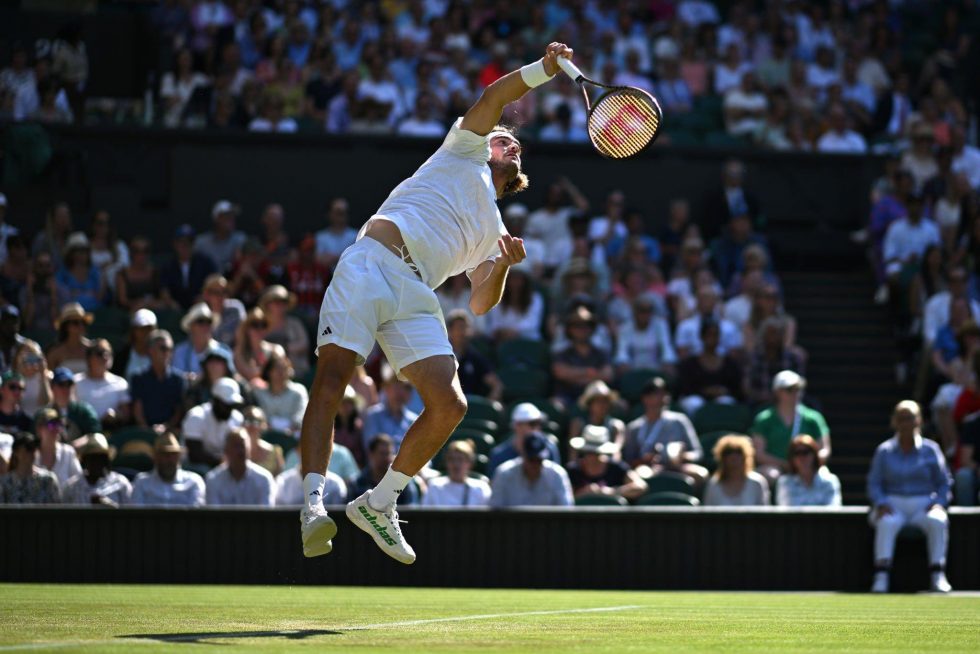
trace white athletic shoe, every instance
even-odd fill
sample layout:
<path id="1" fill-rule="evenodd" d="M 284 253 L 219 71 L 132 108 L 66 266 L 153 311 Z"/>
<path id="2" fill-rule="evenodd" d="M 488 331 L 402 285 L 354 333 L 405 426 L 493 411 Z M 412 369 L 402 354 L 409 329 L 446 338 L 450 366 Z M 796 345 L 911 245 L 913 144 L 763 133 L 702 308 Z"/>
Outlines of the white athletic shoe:
<path id="1" fill-rule="evenodd" d="M 405 541 L 400 529 L 397 511 L 394 505 L 383 511 L 376 510 L 369 505 L 368 500 L 372 491 L 369 490 L 348 504 L 346 508 L 346 514 L 351 521 L 362 530 L 369 534 L 384 553 L 398 561 L 405 564 L 412 564 L 416 559 L 416 554 L 410 545 Z"/>
<path id="2" fill-rule="evenodd" d="M 948 581 L 944 572 L 942 571 L 932 572 L 931 579 L 931 588 L 932 592 L 944 593 L 948 593 L 952 591 L 952 588 Z"/>
<path id="3" fill-rule="evenodd" d="M 303 508 L 300 513 L 301 530 L 304 553 L 305 557 L 314 557 L 329 554 L 332 550 L 332 538 L 337 534 L 337 525 L 320 503 L 310 507 Z"/>
<path id="4" fill-rule="evenodd" d="M 876 571 L 871 589 L 871 593 L 887 593 L 889 590 L 889 574 L 886 572 L 877 572 Z"/>

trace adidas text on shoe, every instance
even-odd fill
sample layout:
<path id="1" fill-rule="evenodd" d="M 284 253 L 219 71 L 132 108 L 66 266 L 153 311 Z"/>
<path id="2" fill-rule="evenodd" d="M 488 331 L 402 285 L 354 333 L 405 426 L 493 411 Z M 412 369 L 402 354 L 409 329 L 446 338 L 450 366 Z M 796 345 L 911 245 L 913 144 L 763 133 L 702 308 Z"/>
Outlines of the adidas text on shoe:
<path id="1" fill-rule="evenodd" d="M 390 557 L 404 564 L 412 564 L 416 558 L 415 552 L 405 540 L 401 532 L 397 511 L 394 506 L 384 512 L 373 509 L 367 502 L 372 491 L 368 491 L 348 504 L 346 510 L 347 517 L 358 527 L 370 535 L 381 550 Z"/>

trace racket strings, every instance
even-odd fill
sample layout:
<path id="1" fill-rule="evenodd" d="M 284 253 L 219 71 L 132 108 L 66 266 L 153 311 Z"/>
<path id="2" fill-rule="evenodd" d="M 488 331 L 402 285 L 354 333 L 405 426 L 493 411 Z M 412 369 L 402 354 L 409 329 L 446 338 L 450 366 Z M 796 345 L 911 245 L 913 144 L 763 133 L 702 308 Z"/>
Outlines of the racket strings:
<path id="1" fill-rule="evenodd" d="M 601 153 L 612 158 L 624 158 L 635 155 L 650 143 L 657 134 L 660 124 L 660 113 L 646 93 L 623 90 L 613 92 L 601 98 L 590 114 L 588 126 L 590 136 L 594 144 Z"/>

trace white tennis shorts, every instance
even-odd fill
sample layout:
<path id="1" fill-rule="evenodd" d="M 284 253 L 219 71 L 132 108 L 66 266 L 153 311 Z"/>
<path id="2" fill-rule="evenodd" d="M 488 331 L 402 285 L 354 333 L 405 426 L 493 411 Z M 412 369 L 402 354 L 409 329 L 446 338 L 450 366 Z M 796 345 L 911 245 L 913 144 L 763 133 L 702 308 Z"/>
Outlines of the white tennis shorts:
<path id="1" fill-rule="evenodd" d="M 317 348 L 330 343 L 354 351 L 359 365 L 369 356 L 376 340 L 381 347 L 394 371 L 400 375 L 401 370 L 412 363 L 433 356 L 453 354 L 440 304 L 436 295 L 395 252 L 372 238 L 363 237 L 342 253 L 321 305 L 318 331 Z"/>

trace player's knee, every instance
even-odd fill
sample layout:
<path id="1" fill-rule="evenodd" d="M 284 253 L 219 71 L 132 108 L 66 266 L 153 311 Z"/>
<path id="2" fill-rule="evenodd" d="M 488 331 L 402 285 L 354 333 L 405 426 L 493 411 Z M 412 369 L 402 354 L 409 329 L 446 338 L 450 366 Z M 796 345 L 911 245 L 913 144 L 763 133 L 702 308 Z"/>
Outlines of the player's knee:
<path id="1" fill-rule="evenodd" d="M 329 404 L 339 404 L 346 390 L 347 382 L 342 376 L 331 371 L 324 371 L 318 373 L 311 388 L 311 401 Z"/>
<path id="2" fill-rule="evenodd" d="M 435 409 L 445 420 L 458 424 L 465 416 L 468 406 L 465 396 L 452 390 L 448 390 L 433 398 L 427 408 Z"/>

